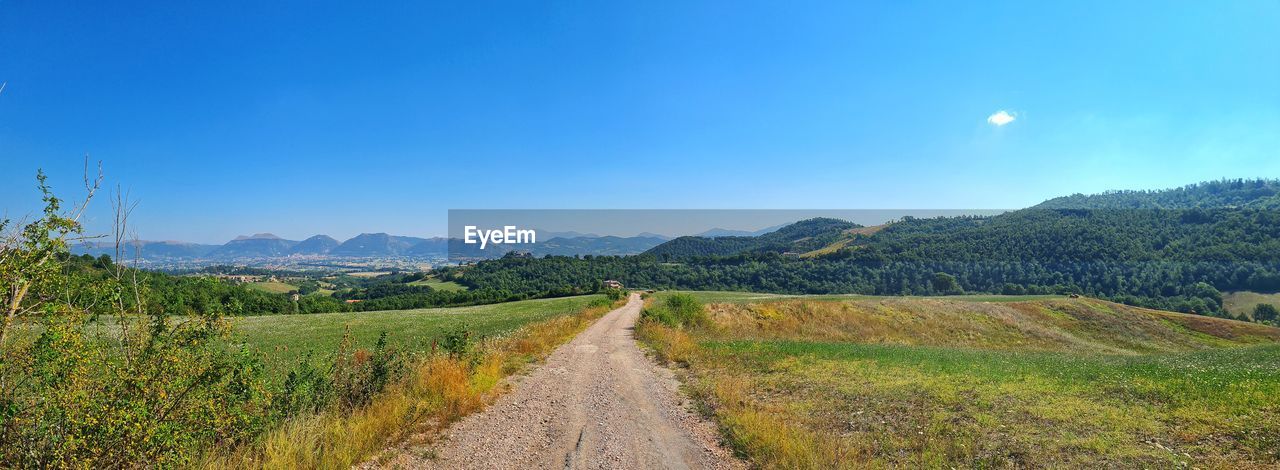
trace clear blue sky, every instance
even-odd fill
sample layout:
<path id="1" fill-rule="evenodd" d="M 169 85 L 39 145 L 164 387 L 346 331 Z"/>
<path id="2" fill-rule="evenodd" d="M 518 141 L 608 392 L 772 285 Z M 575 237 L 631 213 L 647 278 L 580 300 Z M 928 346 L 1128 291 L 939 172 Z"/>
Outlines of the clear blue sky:
<path id="1" fill-rule="evenodd" d="M 448 208 L 1016 208 L 1068 193 L 1167 187 L 1222 177 L 1280 177 L 1280 1 L 1211 2 L 912 2 L 623 2 L 451 2 L 447 4 L 356 2 L 9 2 L 0 7 L 0 165 L 0 204 L 12 217 L 36 208 L 33 175 L 42 166 L 62 192 L 74 194 L 84 153 L 104 161 L 110 184 L 122 184 L 141 200 L 134 226 L 144 238 L 220 242 L 239 234 L 266 231 L 296 239 L 323 232 L 341 239 L 368 230 L 410 235 L 442 235 Z M 1001 109 L 1015 119 L 1001 127 L 987 121 Z M 91 223 L 100 230 L 106 217 L 105 198 Z"/>

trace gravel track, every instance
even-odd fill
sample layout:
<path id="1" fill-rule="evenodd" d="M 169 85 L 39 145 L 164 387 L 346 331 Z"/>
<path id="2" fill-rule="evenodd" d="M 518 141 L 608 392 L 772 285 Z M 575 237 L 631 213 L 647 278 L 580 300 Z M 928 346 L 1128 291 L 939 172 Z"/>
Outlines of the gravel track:
<path id="1" fill-rule="evenodd" d="M 632 334 L 643 304 L 638 295 L 632 295 L 626 305 L 609 313 L 565 345 L 552 352 L 545 363 L 518 382 L 512 390 L 482 412 L 464 418 L 447 431 L 447 436 L 419 456 L 403 452 L 383 465 L 398 468 L 563 468 L 567 469 L 628 468 L 742 468 L 746 466 L 721 445 L 714 425 L 690 410 L 671 371 L 655 364 L 639 350 Z"/>

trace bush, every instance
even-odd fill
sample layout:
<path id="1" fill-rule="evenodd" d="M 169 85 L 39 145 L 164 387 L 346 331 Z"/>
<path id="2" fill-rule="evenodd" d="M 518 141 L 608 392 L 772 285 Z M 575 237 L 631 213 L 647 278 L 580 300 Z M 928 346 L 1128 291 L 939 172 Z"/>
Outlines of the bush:
<path id="1" fill-rule="evenodd" d="M 182 467 L 190 464 L 208 445 L 235 445 L 253 439 L 272 423 L 270 395 L 260 361 L 246 351 L 232 352 L 226 346 L 226 324 L 217 317 L 198 318 L 171 326 L 161 317 L 149 324 L 127 318 L 120 319 L 125 330 L 117 344 L 91 336 L 92 325 L 73 312 L 63 311 L 49 314 L 39 322 L 40 333 L 30 345 L 5 344 L 0 361 L 0 468 L 96 467 Z"/>
<path id="2" fill-rule="evenodd" d="M 660 323 L 673 328 L 681 328 L 707 325 L 708 321 L 703 305 L 694 297 L 688 294 L 673 294 L 661 300 L 658 304 L 645 310 L 643 318 Z"/>
<path id="3" fill-rule="evenodd" d="M 446 332 L 441 342 L 441 346 L 452 358 L 461 358 L 468 355 L 472 352 L 474 346 L 471 332 L 465 325 Z"/>
<path id="4" fill-rule="evenodd" d="M 382 331 L 373 351 L 362 349 L 352 349 L 352 341 L 348 330 L 341 343 L 333 366 L 332 383 L 337 406 L 342 410 L 349 411 L 368 404 L 393 379 L 402 375 L 402 366 L 395 351 L 387 347 L 387 334 Z"/>
<path id="5" fill-rule="evenodd" d="M 1278 309 L 1272 304 L 1261 303 L 1256 305 L 1253 314 L 1254 321 L 1264 321 L 1268 322 L 1275 321 L 1279 315 L 1278 314 Z"/>
<path id="6" fill-rule="evenodd" d="M 600 298 L 598 299 L 594 299 L 587 304 L 587 308 L 607 308 L 612 306 L 615 300 L 611 300 L 607 298 Z"/>
<path id="7" fill-rule="evenodd" d="M 605 289 L 603 292 L 607 297 L 609 301 L 617 301 L 621 300 L 626 297 L 627 293 L 621 289 Z"/>

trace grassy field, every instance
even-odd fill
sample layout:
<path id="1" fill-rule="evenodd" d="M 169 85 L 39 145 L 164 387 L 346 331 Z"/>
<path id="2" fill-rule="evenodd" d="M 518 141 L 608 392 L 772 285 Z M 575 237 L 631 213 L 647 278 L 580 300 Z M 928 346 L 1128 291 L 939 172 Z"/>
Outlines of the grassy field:
<path id="1" fill-rule="evenodd" d="M 411 350 L 421 350 L 434 335 L 465 323 L 474 333 L 489 336 L 464 355 L 424 354 L 408 358 L 404 375 L 390 384 L 369 403 L 350 412 L 330 407 L 311 415 L 294 418 L 255 441 L 233 448 L 218 449 L 204 456 L 196 468 L 351 468 L 365 462 L 380 468 L 401 449 L 417 448 L 437 439 L 450 422 L 481 409 L 506 389 L 502 380 L 552 352 L 622 301 L 610 303 L 602 294 L 567 298 L 525 301 L 485 306 L 393 312 L 371 312 L 338 316 L 308 315 L 244 318 L 240 323 L 251 345 L 275 348 L 286 355 L 302 349 L 336 342 L 348 324 L 353 333 L 369 341 L 382 329 L 392 331 L 391 342 Z"/>
<path id="2" fill-rule="evenodd" d="M 447 291 L 460 291 L 468 289 L 464 286 L 452 281 L 443 281 L 433 278 L 428 278 L 409 283 L 409 285 L 422 286 L 426 286 L 436 290 Z"/>
<path id="3" fill-rule="evenodd" d="M 737 448 L 765 468 L 905 467 L 920 468 L 1063 467 L 1167 468 L 1185 466 L 1217 468 L 1275 468 L 1280 455 L 1280 330 L 1255 324 L 1135 308 L 1089 299 L 1044 299 L 998 302 L 949 299 L 864 298 L 839 300 L 771 299 L 708 305 L 706 326 L 677 329 L 643 321 L 639 333 L 662 357 L 687 365 L 681 377 Z"/>
<path id="4" fill-rule="evenodd" d="M 1280 308 L 1280 293 L 1267 294 L 1245 291 L 1227 293 L 1223 296 L 1224 306 L 1227 311 L 1236 315 L 1243 315 L 1251 319 L 1255 306 L 1261 303 L 1268 303 Z"/>
<path id="5" fill-rule="evenodd" d="M 729 291 L 663 291 L 655 294 L 656 299 L 676 293 L 690 294 L 703 303 L 745 303 L 771 300 L 794 299 L 819 300 L 859 300 L 904 298 L 899 296 L 875 296 L 852 294 L 824 295 L 793 295 Z M 909 297 L 913 299 L 926 298 L 978 302 L 1015 302 L 1064 298 L 1066 296 L 1048 295 L 1030 295 L 1012 296 L 979 294 L 981 295 L 966 295 L 927 297 Z"/>
<path id="6" fill-rule="evenodd" d="M 233 318 L 236 340 L 253 349 L 264 351 L 272 365 L 291 364 L 309 352 L 319 359 L 335 350 L 348 328 L 357 346 L 368 347 L 375 343 L 381 332 L 387 331 L 389 344 L 408 352 L 429 350 L 433 342 L 449 331 L 464 326 L 475 335 L 487 336 L 502 335 L 528 324 L 578 312 L 593 300 L 604 296 L 593 295 L 573 297 L 533 300 L 467 307 L 301 315 L 270 315 Z"/>
<path id="7" fill-rule="evenodd" d="M 247 287 L 260 290 L 271 293 L 282 294 L 298 290 L 298 287 L 294 285 L 282 282 L 262 281 L 264 282 L 256 282 L 245 284 Z"/>

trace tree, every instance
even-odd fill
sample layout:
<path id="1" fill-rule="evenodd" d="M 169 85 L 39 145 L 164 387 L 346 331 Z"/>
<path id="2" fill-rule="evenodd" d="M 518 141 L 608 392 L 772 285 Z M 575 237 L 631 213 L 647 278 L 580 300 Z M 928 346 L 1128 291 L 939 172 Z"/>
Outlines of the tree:
<path id="1" fill-rule="evenodd" d="M 1275 321 L 1280 315 L 1277 308 L 1273 304 L 1260 303 L 1255 306 L 1253 314 L 1254 321 Z"/>
<path id="2" fill-rule="evenodd" d="M 933 274 L 932 283 L 933 287 L 936 292 L 946 295 L 962 293 L 963 291 L 955 277 L 949 274 L 941 272 Z"/>
<path id="3" fill-rule="evenodd" d="M 21 230 L 5 234 L 0 242 L 0 299 L 4 314 L 3 321 L 0 325 L 0 345 L 2 345 L 16 317 L 38 311 L 44 303 L 52 297 L 51 289 L 61 266 L 58 256 L 66 253 L 69 244 L 84 239 L 79 220 L 99 187 L 102 179 L 100 165 L 96 178 L 91 180 L 86 158 L 84 180 L 87 193 L 82 203 L 67 212 L 62 207 L 62 200 L 54 196 L 43 171 L 37 171 L 37 183 L 45 206 L 39 218 L 24 225 Z M 0 234 L 8 230 L 11 220 L 0 220 Z"/>

